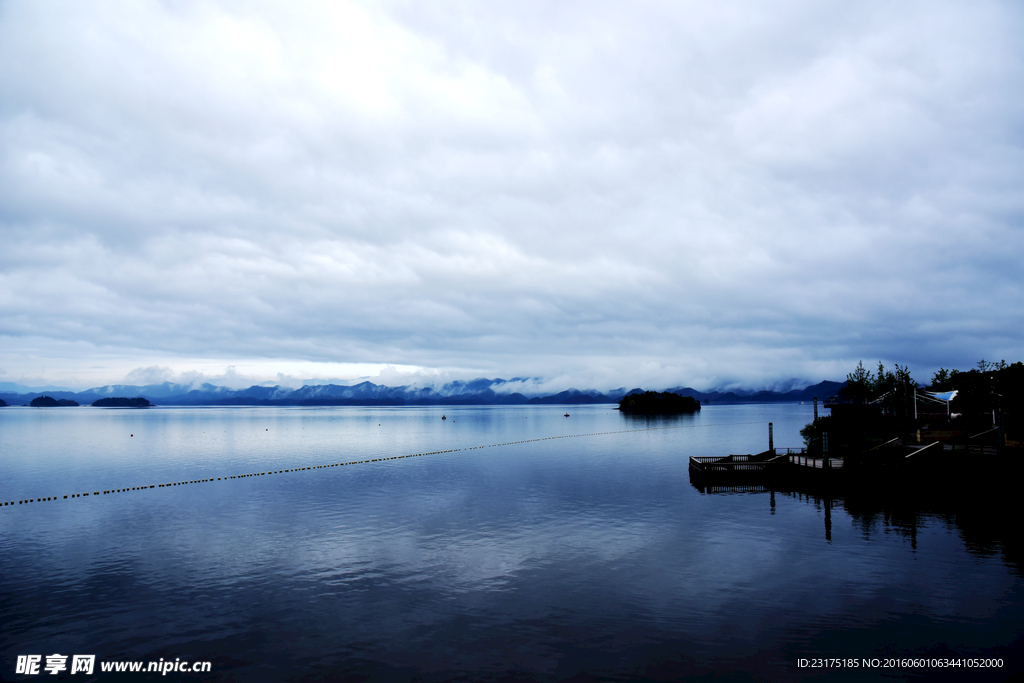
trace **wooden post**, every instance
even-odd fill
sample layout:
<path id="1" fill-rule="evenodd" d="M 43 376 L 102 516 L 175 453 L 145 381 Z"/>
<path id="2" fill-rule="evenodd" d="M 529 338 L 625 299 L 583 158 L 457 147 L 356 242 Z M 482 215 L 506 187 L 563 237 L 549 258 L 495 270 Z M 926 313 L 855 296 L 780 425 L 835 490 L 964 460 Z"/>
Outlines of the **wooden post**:
<path id="1" fill-rule="evenodd" d="M 818 401 L 817 397 L 813 397 L 813 421 L 816 423 L 818 420 Z"/>
<path id="2" fill-rule="evenodd" d="M 998 395 L 998 404 L 999 408 L 998 415 L 998 434 L 997 447 L 1000 453 L 1005 446 L 1005 435 L 1004 416 L 1001 404 L 1001 395 Z"/>
<path id="3" fill-rule="evenodd" d="M 769 421 L 769 440 L 768 449 L 774 456 L 775 450 L 773 440 L 773 423 Z"/>

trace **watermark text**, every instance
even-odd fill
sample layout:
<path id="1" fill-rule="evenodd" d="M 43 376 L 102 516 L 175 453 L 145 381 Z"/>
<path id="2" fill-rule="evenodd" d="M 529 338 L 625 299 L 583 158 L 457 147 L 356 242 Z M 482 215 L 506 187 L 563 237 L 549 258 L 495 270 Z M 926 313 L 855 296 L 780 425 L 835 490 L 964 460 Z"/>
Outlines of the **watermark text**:
<path id="1" fill-rule="evenodd" d="M 65 655 L 56 653 L 49 655 L 18 655 L 16 663 L 15 673 L 26 675 L 55 675 L 63 673 L 92 675 L 96 667 L 96 655 Z M 211 671 L 211 661 L 190 661 L 179 658 L 172 660 L 162 658 L 158 661 L 130 661 L 116 660 L 99 662 L 99 670 L 104 673 L 127 672 L 141 672 L 166 674 L 171 673 L 206 673 Z"/>

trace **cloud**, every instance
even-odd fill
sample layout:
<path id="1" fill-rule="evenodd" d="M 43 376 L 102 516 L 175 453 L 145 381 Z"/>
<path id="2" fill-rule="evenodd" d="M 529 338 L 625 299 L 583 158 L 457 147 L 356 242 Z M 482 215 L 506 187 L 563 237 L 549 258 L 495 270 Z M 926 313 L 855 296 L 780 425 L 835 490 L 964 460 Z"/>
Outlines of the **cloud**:
<path id="1" fill-rule="evenodd" d="M 136 368 L 125 375 L 123 383 L 130 385 L 145 385 L 158 384 L 174 380 L 175 372 L 169 367 L 151 366 L 143 368 Z"/>
<path id="2" fill-rule="evenodd" d="M 430 374 L 538 377 L 559 386 L 759 384 L 841 377 L 859 360 L 970 367 L 979 357 L 1017 357 L 1024 310 L 1017 257 L 1023 250 L 1021 8 L 1006 2 L 829 5 L 794 0 L 762 7 L 736 3 L 549 3 L 357 3 L 134 3 L 128 7 L 33 3 L 0 7 L 0 301 L 1 361 L 11 375 L 108 382 L 138 369 L 190 369 L 216 377 L 231 364 L 247 377 L 348 377 L 329 366 L 403 367 Z"/>

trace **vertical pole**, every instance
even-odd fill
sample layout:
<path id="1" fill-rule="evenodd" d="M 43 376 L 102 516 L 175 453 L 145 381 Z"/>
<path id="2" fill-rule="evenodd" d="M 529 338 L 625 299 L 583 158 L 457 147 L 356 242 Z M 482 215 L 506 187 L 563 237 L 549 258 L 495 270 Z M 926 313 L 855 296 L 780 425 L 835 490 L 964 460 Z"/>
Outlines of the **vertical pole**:
<path id="1" fill-rule="evenodd" d="M 769 440 L 768 449 L 774 455 L 775 450 L 773 440 L 773 423 L 769 421 L 769 430 L 768 435 L 769 433 Z"/>
<path id="2" fill-rule="evenodd" d="M 814 397 L 813 402 L 813 417 L 815 424 L 818 420 L 818 401 L 817 397 Z"/>
<path id="3" fill-rule="evenodd" d="M 1005 444 L 1005 435 L 1004 416 L 1001 404 L 1001 393 L 998 397 L 998 404 L 999 408 L 998 415 L 998 439 L 997 443 L 1000 453 Z"/>
<path id="4" fill-rule="evenodd" d="M 828 454 L 829 450 L 828 443 L 828 435 L 827 431 L 822 431 L 822 450 L 823 458 L 828 459 Z"/>

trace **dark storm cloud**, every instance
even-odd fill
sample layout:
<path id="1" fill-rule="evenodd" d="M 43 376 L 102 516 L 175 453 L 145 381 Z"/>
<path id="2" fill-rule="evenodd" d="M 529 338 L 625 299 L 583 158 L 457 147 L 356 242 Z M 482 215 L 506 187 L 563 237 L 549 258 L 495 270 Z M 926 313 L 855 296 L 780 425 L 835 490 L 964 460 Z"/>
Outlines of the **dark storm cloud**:
<path id="1" fill-rule="evenodd" d="M 581 3 L 317 5 L 7 3 L 0 6 L 0 304 L 4 380 L 31 377 L 119 380 L 131 369 L 243 364 L 270 377 L 286 362 L 392 364 L 473 374 L 538 376 L 588 386 L 839 378 L 859 359 L 906 362 L 919 369 L 1021 356 L 1022 150 L 1022 11 L 1015 3 L 787 3 Z"/>

